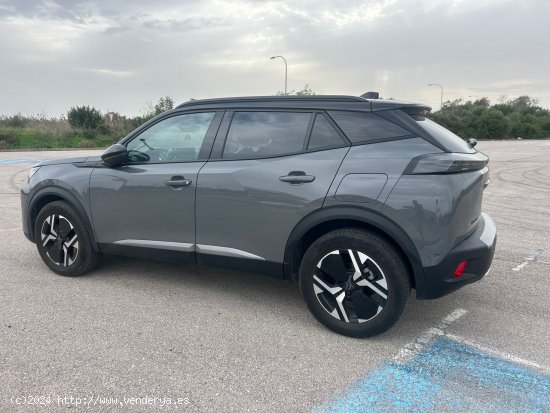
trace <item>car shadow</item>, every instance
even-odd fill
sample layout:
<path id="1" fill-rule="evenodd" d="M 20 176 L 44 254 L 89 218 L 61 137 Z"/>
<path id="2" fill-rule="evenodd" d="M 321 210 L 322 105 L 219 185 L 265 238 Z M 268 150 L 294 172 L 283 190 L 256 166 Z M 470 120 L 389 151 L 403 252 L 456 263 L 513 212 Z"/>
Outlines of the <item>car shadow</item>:
<path id="1" fill-rule="evenodd" d="M 89 276 L 110 281 L 115 280 L 131 287 L 153 289 L 160 293 L 167 291 L 173 293 L 181 290 L 182 292 L 192 290 L 194 294 L 206 295 L 214 293 L 233 297 L 240 300 L 249 300 L 261 305 L 279 307 L 284 306 L 292 311 L 307 312 L 307 308 L 303 302 L 297 284 L 263 274 L 238 270 L 201 266 L 189 263 L 169 263 L 160 261 L 119 256 L 104 255 L 98 268 L 93 271 Z"/>
<path id="2" fill-rule="evenodd" d="M 176 264 L 144 259 L 105 255 L 100 266 L 89 275 L 95 279 L 99 278 L 107 282 L 122 285 L 126 288 L 146 290 L 151 293 L 161 296 L 165 294 L 180 294 L 184 297 L 191 294 L 204 300 L 211 300 L 213 305 L 225 311 L 238 311 L 228 302 L 237 303 L 239 308 L 246 307 L 258 314 L 265 312 L 279 316 L 291 321 L 296 330 L 306 329 L 317 334 L 321 331 L 333 337 L 337 335 L 318 323 L 309 312 L 302 298 L 297 284 L 258 273 L 212 267 L 204 267 L 186 263 Z M 416 336 L 456 308 L 456 301 L 447 297 L 434 301 L 417 300 L 412 289 L 407 307 L 400 321 L 392 328 L 386 332 L 370 339 L 381 342 L 393 342 L 396 338 L 409 339 Z M 343 339 L 354 339 L 338 336 Z"/>

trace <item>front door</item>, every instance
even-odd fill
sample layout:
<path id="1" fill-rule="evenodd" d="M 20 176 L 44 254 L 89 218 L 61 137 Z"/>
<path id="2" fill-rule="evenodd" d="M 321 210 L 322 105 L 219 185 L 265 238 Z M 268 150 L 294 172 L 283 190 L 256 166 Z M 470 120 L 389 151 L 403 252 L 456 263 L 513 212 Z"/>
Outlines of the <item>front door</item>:
<path id="1" fill-rule="evenodd" d="M 105 166 L 96 167 L 91 175 L 90 193 L 92 216 L 97 239 L 104 251 L 124 252 L 157 250 L 167 252 L 180 252 L 179 257 L 193 258 L 195 239 L 195 192 L 198 173 L 208 156 L 212 139 L 222 114 L 214 112 L 171 115 L 161 120 L 137 135 L 127 143 L 130 160 L 128 164 L 112 168 Z"/>

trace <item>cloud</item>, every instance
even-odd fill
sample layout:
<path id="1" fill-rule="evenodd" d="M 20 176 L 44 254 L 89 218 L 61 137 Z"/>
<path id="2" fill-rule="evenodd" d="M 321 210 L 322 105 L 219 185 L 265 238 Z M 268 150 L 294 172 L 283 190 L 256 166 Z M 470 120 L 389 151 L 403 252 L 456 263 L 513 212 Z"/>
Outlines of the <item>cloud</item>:
<path id="1" fill-rule="evenodd" d="M 518 79 L 516 80 L 512 80 L 501 82 L 496 82 L 485 85 L 477 86 L 470 86 L 466 88 L 472 91 L 479 93 L 509 93 L 516 94 L 519 92 L 524 93 L 528 92 L 531 93 L 535 93 L 540 90 L 550 89 L 550 80 L 538 81 L 534 81 L 526 79 Z"/>
<path id="2" fill-rule="evenodd" d="M 9 16 L 17 16 L 35 19 L 40 18 L 63 20 L 68 20 L 81 21 L 79 16 L 82 12 L 82 8 L 83 2 L 79 1 L 44 1 L 22 0 L 7 0 L 3 14 Z"/>
<path id="3" fill-rule="evenodd" d="M 154 30 L 174 32 L 185 32 L 193 30 L 203 30 L 210 27 L 222 27 L 227 25 L 225 19 L 216 17 L 205 17 L 196 16 L 182 19 L 174 19 L 162 20 L 158 19 L 146 20 L 143 22 L 143 26 L 148 29 Z"/>
<path id="4" fill-rule="evenodd" d="M 128 2 L 118 0 L 56 1 L 7 0 L 0 5 L 0 38 L 10 40 L 0 42 L 3 63 L 0 69 L 0 113 L 44 111 L 53 114 L 65 112 L 68 107 L 81 103 L 130 114 L 139 112 L 145 102 L 168 94 L 178 100 L 215 96 L 272 94 L 283 88 L 283 68 L 280 61 L 268 60 L 271 55 L 284 54 L 289 64 L 289 89 L 299 89 L 307 82 L 316 92 L 359 95 L 368 90 L 379 90 L 383 96 L 420 101 L 437 107 L 440 93 L 426 85 L 435 82 L 444 85 L 446 98 L 466 97 L 470 94 L 485 94 L 495 100 L 501 95 L 531 94 L 550 107 L 550 86 L 546 80 L 550 57 L 547 53 L 550 29 L 546 21 L 550 11 L 549 3 L 541 0 L 520 3 L 509 0 L 422 1 L 418 0 L 336 0 L 272 1 L 246 0 L 222 1 L 136 0 Z"/>
<path id="5" fill-rule="evenodd" d="M 131 76 L 135 73 L 131 71 L 116 70 L 104 69 L 91 69 L 91 72 L 103 75 L 109 76 L 122 77 Z"/>
<path id="6" fill-rule="evenodd" d="M 107 27 L 103 32 L 104 35 L 113 35 L 119 33 L 127 32 L 127 31 L 131 30 L 131 28 L 126 26 L 109 26 L 111 27 Z"/>

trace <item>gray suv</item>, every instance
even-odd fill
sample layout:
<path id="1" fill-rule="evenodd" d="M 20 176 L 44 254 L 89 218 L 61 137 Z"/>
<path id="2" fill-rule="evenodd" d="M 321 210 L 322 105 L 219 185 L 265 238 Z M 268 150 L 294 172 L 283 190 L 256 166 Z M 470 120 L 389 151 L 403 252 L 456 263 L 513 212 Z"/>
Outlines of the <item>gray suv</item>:
<path id="1" fill-rule="evenodd" d="M 297 282 L 310 311 L 323 325 L 341 334 L 358 337 L 375 335 L 391 327 L 401 315 L 412 287 L 420 299 L 434 299 L 482 278 L 489 270 L 495 248 L 496 232 L 493 220 L 481 210 L 483 190 L 488 185 L 488 158 L 459 137 L 425 117 L 430 108 L 420 104 L 347 96 L 213 98 L 189 102 L 154 118 L 105 151 L 102 156 L 45 161 L 32 168 L 21 195 L 24 232 L 49 268 L 60 275 L 77 276 L 92 270 L 101 253 L 116 254 L 227 267 L 264 273 Z"/>

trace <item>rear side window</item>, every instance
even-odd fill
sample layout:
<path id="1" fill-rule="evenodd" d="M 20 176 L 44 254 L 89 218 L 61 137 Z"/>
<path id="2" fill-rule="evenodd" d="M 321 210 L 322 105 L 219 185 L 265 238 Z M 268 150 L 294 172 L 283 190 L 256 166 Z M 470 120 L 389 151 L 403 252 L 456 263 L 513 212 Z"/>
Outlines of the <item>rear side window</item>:
<path id="1" fill-rule="evenodd" d="M 342 111 L 330 111 L 329 113 L 348 138 L 353 143 L 361 143 L 399 137 L 404 136 L 411 135 L 411 132 L 373 113 Z"/>
<path id="2" fill-rule="evenodd" d="M 274 112 L 265 112 L 235 112 L 229 129 L 223 153 L 223 158 L 232 159 L 278 156 L 302 151 L 312 113 Z"/>
<path id="3" fill-rule="evenodd" d="M 330 123 L 323 115 L 317 113 L 308 146 L 308 150 L 316 150 L 332 148 L 345 146 L 345 142 L 343 140 Z"/>

